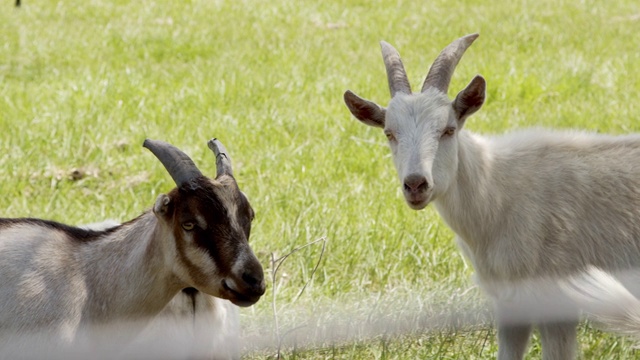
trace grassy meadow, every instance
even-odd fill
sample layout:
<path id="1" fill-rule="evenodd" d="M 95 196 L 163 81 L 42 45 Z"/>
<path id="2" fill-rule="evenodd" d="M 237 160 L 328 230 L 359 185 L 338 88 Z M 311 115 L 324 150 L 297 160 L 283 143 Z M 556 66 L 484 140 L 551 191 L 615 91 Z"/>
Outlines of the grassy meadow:
<path id="1" fill-rule="evenodd" d="M 0 7 L 0 217 L 40 217 L 75 224 L 132 218 L 151 207 L 157 195 L 175 186 L 161 164 L 141 144 L 146 137 L 165 140 L 188 152 L 204 173 L 215 174 L 215 161 L 205 141 L 217 136 L 229 149 L 237 180 L 257 211 L 250 243 L 269 273 L 272 252 L 276 258 L 320 238 L 327 239 L 324 254 L 318 242 L 291 255 L 282 265 L 262 301 L 240 313 L 247 336 L 262 336 L 265 347 L 246 350 L 246 359 L 273 358 L 275 351 L 273 308 L 275 303 L 281 332 L 294 330 L 303 314 L 343 306 L 349 317 L 369 314 L 369 305 L 391 300 L 425 311 L 477 311 L 482 319 L 483 297 L 470 280 L 473 271 L 457 250 L 451 233 L 432 207 L 416 213 L 404 203 L 383 133 L 356 122 L 341 101 L 346 88 L 385 106 L 390 97 L 378 43 L 386 39 L 400 51 L 412 85 L 417 92 L 435 55 L 454 38 L 477 31 L 481 36 L 462 58 L 450 88 L 451 98 L 478 73 L 488 82 L 488 97 L 483 109 L 467 121 L 466 130 L 490 134 L 526 127 L 572 128 L 617 134 L 640 132 L 640 4 L 637 0 L 407 1 L 326 0 L 322 1 L 273 0 L 269 1 L 227 0 L 148 1 L 94 0 L 64 2 L 25 0 L 18 10 L 7 0 Z M 432 331 L 281 349 L 287 359 L 491 359 L 497 352 L 495 333 L 488 321 L 454 329 Z M 581 359 L 639 357 L 632 340 L 600 332 L 584 324 L 579 335 Z M 540 358 L 540 344 L 534 339 L 527 358 Z"/>

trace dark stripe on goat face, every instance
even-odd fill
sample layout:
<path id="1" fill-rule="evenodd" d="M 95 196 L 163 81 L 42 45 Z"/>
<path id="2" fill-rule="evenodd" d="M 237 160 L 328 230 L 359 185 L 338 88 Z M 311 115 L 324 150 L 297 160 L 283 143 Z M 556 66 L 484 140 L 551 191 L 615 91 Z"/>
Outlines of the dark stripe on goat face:
<path id="1" fill-rule="evenodd" d="M 187 254 L 188 248 L 187 250 L 188 245 L 183 235 L 182 223 L 183 221 L 180 215 L 181 210 L 184 213 L 185 209 L 183 205 L 180 209 L 176 209 L 175 206 L 171 206 L 171 211 L 167 214 L 173 221 L 173 232 L 176 246 L 176 250 L 178 258 L 185 266 L 188 272 L 189 277 L 197 284 L 206 284 L 208 277 L 189 257 Z M 174 189 L 166 195 L 171 199 L 170 204 L 181 204 L 187 200 L 180 192 L 179 189 Z"/>
<path id="2" fill-rule="evenodd" d="M 206 251 L 216 266 L 219 273 L 223 276 L 230 275 L 234 263 L 242 253 L 248 249 L 247 242 L 253 217 L 253 212 L 246 197 L 241 193 L 234 179 L 229 176 L 225 176 L 218 180 L 210 180 L 204 177 L 199 178 L 186 184 L 174 194 L 178 197 L 175 202 L 178 207 L 175 212 L 174 224 L 179 256 L 188 268 L 194 281 L 208 283 L 205 273 L 186 257 L 187 244 L 183 236 L 182 224 L 186 222 L 193 222 L 196 226 L 189 232 L 193 239 L 195 245 Z"/>
<path id="3" fill-rule="evenodd" d="M 211 202 L 199 202 L 195 204 L 197 211 L 204 219 L 207 225 L 206 230 L 194 232 L 194 238 L 197 245 L 206 250 L 218 266 L 221 273 L 229 275 L 235 262 L 247 248 L 246 243 L 248 239 L 252 217 L 252 211 L 248 202 L 239 189 L 232 177 L 227 176 L 217 181 L 213 182 L 212 193 L 209 193 Z"/>
<path id="4" fill-rule="evenodd" d="M 22 225 L 34 227 L 32 226 L 42 227 L 47 229 L 59 231 L 67 235 L 70 239 L 82 242 L 89 242 L 100 238 L 113 232 L 122 225 L 113 227 L 103 230 L 92 230 L 68 225 L 54 221 L 34 218 L 0 218 L 0 231 L 16 226 Z M 137 220 L 137 218 L 130 221 L 131 222 Z"/>

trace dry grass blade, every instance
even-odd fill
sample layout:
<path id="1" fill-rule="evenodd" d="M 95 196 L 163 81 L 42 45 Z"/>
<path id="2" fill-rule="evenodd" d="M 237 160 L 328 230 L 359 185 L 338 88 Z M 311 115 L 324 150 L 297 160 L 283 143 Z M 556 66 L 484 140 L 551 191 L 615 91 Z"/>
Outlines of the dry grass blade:
<path id="1" fill-rule="evenodd" d="M 288 331 L 283 335 L 281 335 L 280 330 L 276 301 L 277 290 L 276 285 L 277 273 L 281 265 L 292 255 L 297 252 L 320 242 L 322 243 L 321 251 L 317 261 L 308 279 L 298 293 L 294 298 L 293 302 L 297 301 L 304 291 L 309 283 L 313 278 L 325 253 L 327 240 L 325 236 L 320 238 L 299 247 L 295 248 L 288 253 L 276 259 L 273 251 L 271 254 L 271 259 L 270 263 L 272 271 L 271 270 L 273 288 L 272 293 L 272 307 L 274 322 L 274 331 L 276 343 L 278 344 L 276 352 L 276 358 L 281 359 L 281 347 L 283 338 L 288 334 L 296 329 L 304 326 L 297 327 Z"/>

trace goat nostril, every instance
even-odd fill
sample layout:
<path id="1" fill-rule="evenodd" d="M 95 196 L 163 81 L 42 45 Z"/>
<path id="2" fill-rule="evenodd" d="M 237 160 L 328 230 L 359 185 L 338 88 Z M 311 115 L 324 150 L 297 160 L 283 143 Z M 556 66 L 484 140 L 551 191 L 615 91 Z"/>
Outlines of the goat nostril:
<path id="1" fill-rule="evenodd" d="M 242 278 L 245 282 L 246 283 L 251 286 L 255 286 L 259 285 L 262 281 L 262 279 L 255 276 L 249 273 L 245 273 L 247 272 L 243 273 Z"/>
<path id="2" fill-rule="evenodd" d="M 404 184 L 404 190 L 410 192 L 422 192 L 426 191 L 428 187 L 428 183 L 425 177 L 421 175 L 417 174 L 411 174 L 405 178 Z"/>

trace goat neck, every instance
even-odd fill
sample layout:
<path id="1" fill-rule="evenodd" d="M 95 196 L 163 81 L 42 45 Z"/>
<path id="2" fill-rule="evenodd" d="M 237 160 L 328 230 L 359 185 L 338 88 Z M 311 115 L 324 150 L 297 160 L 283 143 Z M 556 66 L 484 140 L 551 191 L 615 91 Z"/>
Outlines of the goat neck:
<path id="1" fill-rule="evenodd" d="M 149 211 L 129 222 L 122 225 L 115 231 L 106 236 L 84 244 L 78 258 L 86 279 L 88 302 L 84 312 L 88 314 L 102 314 L 105 318 L 87 319 L 93 321 L 140 318 L 150 317 L 158 313 L 183 286 L 181 282 L 174 273 L 171 265 L 176 255 L 175 250 L 167 240 L 174 236 L 161 227 L 153 213 Z M 124 289 L 136 289 L 131 291 L 124 291 Z M 114 291 L 114 289 L 123 289 L 123 291 Z"/>

